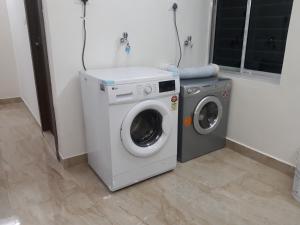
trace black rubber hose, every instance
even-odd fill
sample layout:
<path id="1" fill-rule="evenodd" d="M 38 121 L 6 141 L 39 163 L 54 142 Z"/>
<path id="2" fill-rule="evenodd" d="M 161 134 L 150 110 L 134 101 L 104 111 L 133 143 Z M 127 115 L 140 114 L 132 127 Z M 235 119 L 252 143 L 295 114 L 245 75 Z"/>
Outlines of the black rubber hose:
<path id="1" fill-rule="evenodd" d="M 173 10 L 174 14 L 174 24 L 177 36 L 178 43 L 180 52 L 180 56 L 177 64 L 177 69 L 180 65 L 180 63 L 182 59 L 182 50 L 181 43 L 180 39 L 179 34 L 177 23 L 177 13 L 176 9 Z"/>
<path id="2" fill-rule="evenodd" d="M 84 36 L 82 52 L 82 65 L 84 70 L 86 71 L 85 61 L 85 57 L 86 41 L 87 37 L 86 22 L 86 2 L 84 2 L 83 5 L 83 26 L 84 34 L 83 34 Z"/>

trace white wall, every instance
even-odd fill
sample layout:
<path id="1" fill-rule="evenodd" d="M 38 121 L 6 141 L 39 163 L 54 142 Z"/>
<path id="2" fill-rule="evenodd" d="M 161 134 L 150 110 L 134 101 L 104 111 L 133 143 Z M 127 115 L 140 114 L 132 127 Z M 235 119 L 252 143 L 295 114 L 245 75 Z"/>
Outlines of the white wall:
<path id="1" fill-rule="evenodd" d="M 24 5 L 24 1 L 16 0 L 7 0 L 8 17 L 10 22 L 11 34 L 12 39 L 14 48 L 16 63 L 20 89 L 20 93 L 23 100 L 35 118 L 40 125 L 40 117 L 37 98 L 34 76 L 31 54 L 30 47 L 27 25 L 25 10 Z"/>
<path id="2" fill-rule="evenodd" d="M 300 1 L 294 1 L 294 5 L 290 25 L 287 43 L 286 52 L 281 81 L 280 85 L 272 84 L 257 80 L 252 80 L 241 78 L 234 78 L 233 86 L 234 86 L 230 113 L 229 130 L 228 137 L 231 139 L 253 148 L 267 155 L 271 156 L 289 164 L 295 165 L 296 149 L 300 150 L 300 62 L 299 64 L 300 49 L 299 45 L 300 35 L 299 23 L 300 17 Z"/>
<path id="3" fill-rule="evenodd" d="M 299 128 L 300 124 L 300 103 L 300 78 L 299 74 L 300 66 L 298 60 L 300 53 L 298 41 L 300 37 L 297 21 L 300 14 L 300 1 L 294 1 L 294 5 L 287 44 L 286 54 L 280 86 L 259 80 L 233 77 L 234 83 L 228 134 L 229 138 L 294 166 L 296 149 L 300 148 Z M 173 1 L 169 0 L 130 0 L 126 1 L 112 0 L 90 0 L 87 11 L 88 16 L 87 21 L 88 36 L 87 51 L 87 68 L 97 68 L 117 66 L 136 65 L 159 66 L 163 63 L 175 63 L 178 53 L 172 18 L 172 11 L 168 11 Z M 85 146 L 78 72 L 81 68 L 82 29 L 81 22 L 82 7 L 74 0 L 44 0 L 47 34 L 55 105 L 61 154 L 65 158 L 85 153 Z M 182 41 L 190 34 L 193 36 L 194 48 L 184 50 L 183 66 L 188 66 L 205 64 L 207 60 L 208 38 L 208 21 L 210 0 L 179 0 L 178 22 Z M 132 52 L 128 57 L 119 44 L 119 39 L 123 31 L 128 32 L 132 48 Z"/>
<path id="4" fill-rule="evenodd" d="M 0 99 L 19 97 L 19 92 L 17 76 L 16 62 L 15 62 L 12 42 L 7 11 L 6 2 L 5 0 L 0 0 Z"/>
<path id="5" fill-rule="evenodd" d="M 145 66 L 159 66 L 163 63 L 175 63 L 178 56 L 178 51 L 173 23 L 173 13 L 170 9 L 173 1 L 167 0 L 129 0 L 125 1 L 115 0 L 90 0 L 87 9 L 87 26 L 88 34 L 86 54 L 87 68 L 94 68 L 111 67 L 132 65 Z M 66 158 L 85 153 L 85 142 L 83 124 L 82 109 L 78 73 L 81 69 L 82 23 L 82 6 L 73 0 L 44 0 L 48 44 L 50 59 L 54 97 L 61 155 Z M 203 65 L 207 62 L 208 37 L 209 23 L 208 23 L 210 0 L 179 0 L 178 24 L 182 41 L 189 35 L 193 35 L 194 49 L 185 49 L 182 65 L 189 66 Z M 129 40 L 132 46 L 132 52 L 128 57 L 119 43 L 120 35 L 126 31 L 129 35 Z"/>

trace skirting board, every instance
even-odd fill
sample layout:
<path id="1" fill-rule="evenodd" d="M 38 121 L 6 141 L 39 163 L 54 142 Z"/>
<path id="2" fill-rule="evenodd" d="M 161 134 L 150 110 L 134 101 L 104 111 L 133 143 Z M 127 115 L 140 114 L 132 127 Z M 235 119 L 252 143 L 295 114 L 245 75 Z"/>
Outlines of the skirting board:
<path id="1" fill-rule="evenodd" d="M 22 99 L 19 97 L 15 97 L 17 98 L 10 98 L 4 99 L 0 99 L 0 105 L 3 104 L 18 103 L 22 102 Z"/>
<path id="2" fill-rule="evenodd" d="M 227 147 L 239 153 L 256 161 L 279 171 L 290 176 L 294 175 L 295 168 L 292 166 L 265 155 L 256 151 L 255 150 L 243 145 L 227 139 L 226 142 L 226 147 Z"/>
<path id="3" fill-rule="evenodd" d="M 71 166 L 76 166 L 76 165 L 84 163 L 87 164 L 88 162 L 87 154 L 82 154 L 84 155 L 80 155 L 73 157 L 65 159 L 62 159 L 62 156 L 61 158 L 61 162 L 63 166 L 65 169 L 68 168 L 73 167 Z"/>
<path id="4" fill-rule="evenodd" d="M 289 165 L 270 157 L 256 151 L 255 150 L 235 142 L 227 139 L 226 142 L 226 147 L 230 148 L 232 150 L 252 159 L 258 162 L 270 167 L 290 176 L 293 176 L 295 168 L 293 166 Z M 87 154 L 82 154 L 84 155 L 80 155 L 66 159 L 62 159 L 61 162 L 64 168 L 69 168 L 73 166 L 75 166 L 79 164 L 86 163 L 86 165 L 88 161 L 87 156 Z"/>

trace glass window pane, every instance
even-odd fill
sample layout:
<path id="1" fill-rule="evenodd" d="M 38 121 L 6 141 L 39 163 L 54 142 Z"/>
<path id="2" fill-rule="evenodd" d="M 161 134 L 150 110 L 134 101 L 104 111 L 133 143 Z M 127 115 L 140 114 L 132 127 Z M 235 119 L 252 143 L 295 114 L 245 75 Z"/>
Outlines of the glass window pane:
<path id="1" fill-rule="evenodd" d="M 266 72 L 281 73 L 285 50 L 287 36 L 290 18 L 293 2 L 293 0 L 252 0 L 252 4 L 251 11 L 246 53 L 245 64 L 245 68 L 248 69 Z"/>
<path id="2" fill-rule="evenodd" d="M 215 34 L 214 47 L 213 62 L 220 65 L 231 67 L 235 67 L 239 68 L 241 63 L 242 50 L 244 33 L 245 21 L 246 14 L 247 8 L 247 0 L 217 0 L 217 12 Z"/>

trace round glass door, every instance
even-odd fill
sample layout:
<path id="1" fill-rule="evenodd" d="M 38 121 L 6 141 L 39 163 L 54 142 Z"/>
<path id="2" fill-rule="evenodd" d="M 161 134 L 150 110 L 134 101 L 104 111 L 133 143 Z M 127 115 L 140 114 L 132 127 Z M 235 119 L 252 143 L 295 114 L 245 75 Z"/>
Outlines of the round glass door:
<path id="1" fill-rule="evenodd" d="M 214 131 L 218 126 L 221 120 L 223 111 L 222 109 L 222 105 L 219 99 L 213 96 L 209 96 L 200 101 L 200 102 L 197 106 L 194 113 L 194 126 L 196 131 L 201 134 L 208 134 Z"/>
<path id="2" fill-rule="evenodd" d="M 157 142 L 157 141 L 160 137 L 161 136 L 163 131 L 162 128 L 162 115 L 157 111 L 148 109 L 139 113 L 134 119 L 131 125 L 130 131 L 133 142 L 137 145 L 141 147 L 147 147 L 152 145 Z"/>
<path id="3" fill-rule="evenodd" d="M 128 152 L 135 156 L 140 157 L 147 157 L 152 155 L 160 151 L 166 143 L 170 135 L 173 125 L 171 121 L 172 116 L 170 111 L 165 105 L 158 101 L 150 100 L 139 103 L 131 109 L 124 119 L 121 128 L 121 138 L 123 145 Z"/>

